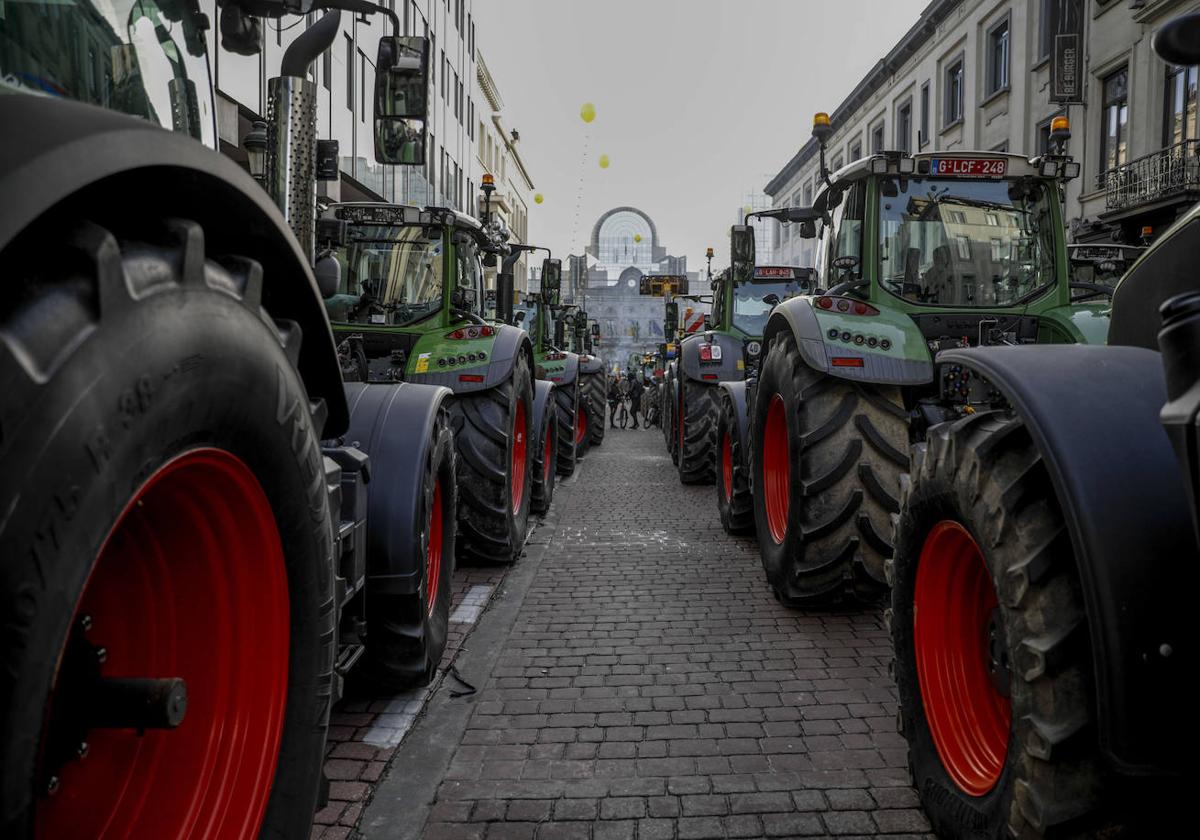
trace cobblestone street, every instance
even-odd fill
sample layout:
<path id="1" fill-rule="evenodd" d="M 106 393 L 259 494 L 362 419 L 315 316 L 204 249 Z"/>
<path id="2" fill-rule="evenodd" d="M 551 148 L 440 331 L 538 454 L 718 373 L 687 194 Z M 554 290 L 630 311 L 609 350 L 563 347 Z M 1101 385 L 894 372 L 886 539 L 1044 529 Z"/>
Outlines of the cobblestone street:
<path id="1" fill-rule="evenodd" d="M 799 614 L 777 605 L 765 584 L 753 538 L 729 538 L 719 527 L 711 487 L 682 487 L 657 432 L 611 431 L 603 447 L 591 451 L 575 478 L 561 484 L 551 516 L 535 531 L 525 556 L 509 573 L 464 648 L 458 672 L 479 691 L 453 698 L 458 681 L 444 679 L 391 765 L 359 827 L 364 836 L 450 838 L 696 838 L 780 836 L 914 835 L 929 829 L 908 783 L 903 742 L 895 730 L 895 694 L 886 670 L 891 650 L 878 612 Z"/>

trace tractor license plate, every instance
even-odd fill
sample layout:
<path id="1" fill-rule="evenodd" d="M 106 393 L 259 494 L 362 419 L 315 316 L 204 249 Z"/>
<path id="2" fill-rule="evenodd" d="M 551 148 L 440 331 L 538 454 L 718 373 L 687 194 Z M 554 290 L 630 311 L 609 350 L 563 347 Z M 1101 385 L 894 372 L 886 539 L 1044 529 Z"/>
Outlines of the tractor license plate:
<path id="1" fill-rule="evenodd" d="M 930 175 L 947 175 L 965 177 L 1004 177 L 1007 170 L 1007 159 L 953 158 L 936 159 L 930 161 Z"/>

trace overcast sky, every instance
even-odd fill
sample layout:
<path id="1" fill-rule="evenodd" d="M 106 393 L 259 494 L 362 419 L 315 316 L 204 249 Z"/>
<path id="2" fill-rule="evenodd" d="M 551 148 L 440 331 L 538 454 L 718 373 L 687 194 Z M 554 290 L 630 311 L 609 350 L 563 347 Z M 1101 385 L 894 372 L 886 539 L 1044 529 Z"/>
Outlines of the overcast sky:
<path id="1" fill-rule="evenodd" d="M 833 109 L 916 20 L 928 0 L 474 0 L 478 44 L 502 94 L 506 126 L 520 130 L 520 149 L 544 204 L 530 204 L 530 237 L 553 248 L 556 256 L 581 253 L 595 221 L 606 209 L 627 204 L 640 208 L 655 221 L 661 243 L 671 254 L 688 256 L 689 270 L 702 269 L 705 246 L 717 248 L 714 266 L 727 264 L 727 233 L 747 192 L 759 192 L 809 137 L 813 112 Z M 578 116 L 583 102 L 593 102 L 598 114 L 589 127 Z M 608 170 L 597 166 L 601 153 L 610 157 Z"/>

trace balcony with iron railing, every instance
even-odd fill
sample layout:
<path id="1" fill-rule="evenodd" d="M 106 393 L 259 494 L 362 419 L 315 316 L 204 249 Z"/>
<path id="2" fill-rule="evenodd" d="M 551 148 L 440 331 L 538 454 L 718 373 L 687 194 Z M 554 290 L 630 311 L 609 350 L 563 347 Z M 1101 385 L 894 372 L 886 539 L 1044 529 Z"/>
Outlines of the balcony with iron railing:
<path id="1" fill-rule="evenodd" d="M 1200 140 L 1186 140 L 1101 173 L 1097 184 L 1105 193 L 1107 211 L 1123 210 L 1191 193 L 1200 193 Z"/>

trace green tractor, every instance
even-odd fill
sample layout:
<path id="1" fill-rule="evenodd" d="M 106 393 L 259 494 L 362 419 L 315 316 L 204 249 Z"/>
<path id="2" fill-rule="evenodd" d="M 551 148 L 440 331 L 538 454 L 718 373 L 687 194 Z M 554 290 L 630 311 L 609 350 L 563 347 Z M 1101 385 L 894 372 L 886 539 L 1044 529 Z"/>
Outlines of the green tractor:
<path id="1" fill-rule="evenodd" d="M 547 258 L 543 263 L 541 292 L 528 295 L 522 305 L 514 309 L 510 319 L 516 326 L 527 333 L 533 350 L 536 377 L 552 384 L 556 421 L 556 464 L 557 474 L 565 477 L 573 474 L 579 459 L 585 454 L 590 439 L 588 402 L 583 393 L 579 374 L 581 357 L 577 354 L 560 348 L 565 342 L 565 326 L 554 318 L 554 311 L 561 303 L 561 260 Z"/>
<path id="2" fill-rule="evenodd" d="M 341 277 L 335 294 L 325 300 L 346 380 L 368 383 L 415 383 L 444 386 L 454 393 L 449 405 L 458 463 L 458 555 L 462 559 L 514 562 L 522 551 L 527 530 L 536 443 L 541 437 L 533 389 L 534 355 L 528 336 L 520 329 L 483 320 L 482 256 L 504 248 L 477 220 L 451 210 L 370 203 L 345 203 L 332 205 L 324 212 L 322 234 L 333 237 L 320 243 L 337 259 Z"/>
<path id="3" fill-rule="evenodd" d="M 337 158 L 330 142 L 317 139 L 319 86 L 308 71 L 338 40 L 343 12 L 396 15 L 366 0 L 223 0 L 219 2 L 31 2 L 4 5 L 0 30 L 0 190 L 6 201 L 0 224 L 5 303 L 0 312 L 0 584 L 0 780 L 0 836 L 14 840 L 38 837 L 308 837 L 322 798 L 329 717 L 347 679 L 366 670 L 389 687 L 429 681 L 445 646 L 454 544 L 455 460 L 444 387 L 402 383 L 346 386 L 322 300 L 336 291 L 336 264 L 314 252 L 317 163 Z M 430 41 L 394 34 L 381 38 L 373 59 L 375 161 L 420 166 L 425 160 Z M 303 27 L 307 12 L 311 23 L 288 45 L 262 96 L 266 130 L 256 129 L 260 183 L 222 152 L 211 72 L 218 48 L 263 61 L 263 18 Z"/>
<path id="4" fill-rule="evenodd" d="M 935 357 L 928 413 L 942 419 L 914 443 L 898 500 L 893 555 L 886 568 L 892 589 L 888 617 L 900 704 L 899 729 L 906 741 L 911 778 L 935 832 L 947 838 L 1170 837 L 1191 821 L 1195 746 L 1195 594 L 1199 585 L 1200 415 L 1200 208 L 1197 204 L 1152 244 L 1122 277 L 1113 294 L 1107 346 L 956 347 Z M 1168 22 L 1152 36 L 1155 52 L 1173 66 L 1200 64 L 1200 14 Z"/>
<path id="5" fill-rule="evenodd" d="M 908 466 L 907 447 L 942 417 L 935 403 L 941 388 L 950 386 L 964 392 L 974 387 L 971 375 L 947 368 L 935 376 L 934 355 L 945 349 L 997 345 L 1103 343 L 1109 324 L 1105 302 L 1072 303 L 1059 188 L 1079 172 L 1079 165 L 1060 151 L 1070 131 L 1056 125 L 1057 152 L 1033 159 L 1007 153 L 956 152 L 910 155 L 889 152 L 873 155 L 831 174 L 824 168 L 824 142 L 830 132 L 827 116 L 819 115 L 813 131 L 821 145 L 821 167 L 827 182 L 812 207 L 787 209 L 786 220 L 799 224 L 801 237 L 821 236 L 819 268 L 826 291 L 781 302 L 771 313 L 764 330 L 762 358 L 753 384 L 721 383 L 733 411 L 726 424 L 733 446 L 749 455 L 739 467 L 748 471 L 760 555 L 771 587 L 780 600 L 792 606 L 848 600 L 875 602 L 885 593 L 884 562 L 892 554 L 891 517 L 899 508 L 900 476 Z M 752 272 L 754 239 L 749 226 L 733 228 L 734 275 Z"/>
<path id="6" fill-rule="evenodd" d="M 607 384 L 608 380 L 604 359 L 595 352 L 595 345 L 600 339 L 600 325 L 593 321 L 589 322 L 587 312 L 576 305 L 560 307 L 556 315 L 555 334 L 563 336 L 563 348 L 579 356 L 579 374 L 581 385 L 581 400 L 586 401 L 586 426 L 589 446 L 599 446 L 604 440 L 606 425 Z"/>

